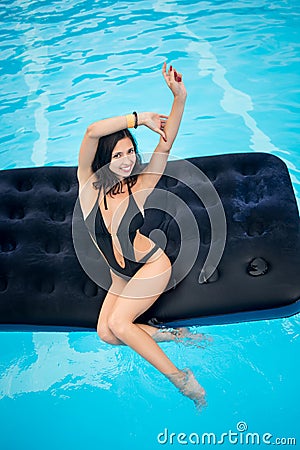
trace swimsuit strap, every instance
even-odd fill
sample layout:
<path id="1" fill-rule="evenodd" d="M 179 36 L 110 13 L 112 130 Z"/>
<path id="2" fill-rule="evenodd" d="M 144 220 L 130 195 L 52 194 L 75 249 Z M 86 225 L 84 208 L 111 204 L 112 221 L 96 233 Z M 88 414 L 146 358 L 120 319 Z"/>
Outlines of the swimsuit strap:
<path id="1" fill-rule="evenodd" d="M 128 192 L 130 196 L 132 193 L 128 179 L 126 179 L 127 186 L 128 188 Z"/>
<path id="2" fill-rule="evenodd" d="M 128 192 L 130 196 L 132 193 L 129 182 L 126 178 L 127 188 L 128 186 Z M 106 195 L 105 193 L 104 195 L 104 202 L 105 210 L 108 210 Z M 99 195 L 98 193 L 98 197 L 99 199 Z M 100 194 L 100 189 L 99 192 Z"/>
<path id="3" fill-rule="evenodd" d="M 104 202 L 105 210 L 108 210 L 107 202 L 106 198 L 106 194 L 104 194 Z"/>

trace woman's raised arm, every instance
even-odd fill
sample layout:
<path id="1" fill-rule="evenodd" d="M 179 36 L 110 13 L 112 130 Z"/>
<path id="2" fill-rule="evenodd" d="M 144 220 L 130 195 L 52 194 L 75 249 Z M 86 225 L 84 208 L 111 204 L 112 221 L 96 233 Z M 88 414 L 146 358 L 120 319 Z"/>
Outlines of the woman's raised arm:
<path id="1" fill-rule="evenodd" d="M 149 163 L 142 173 L 143 173 L 142 183 L 144 189 L 153 189 L 159 180 L 165 169 L 170 150 L 177 135 L 184 110 L 187 95 L 185 86 L 182 80 L 182 74 L 177 72 L 171 65 L 167 73 L 166 70 L 166 63 L 164 63 L 162 71 L 164 78 L 174 97 L 171 112 L 163 128 L 165 135 L 165 139 L 161 138 L 151 157 Z"/>
<path id="2" fill-rule="evenodd" d="M 92 123 L 87 129 L 81 144 L 78 162 L 78 168 L 77 175 L 80 182 L 85 183 L 92 173 L 91 166 L 97 150 L 99 139 L 102 137 L 124 129 L 140 125 L 145 125 L 149 128 L 158 133 L 165 139 L 165 136 L 162 125 L 167 118 L 166 116 L 151 112 L 144 112 L 140 113 L 137 113 L 136 118 L 134 114 L 129 114 L 105 119 Z"/>
<path id="3" fill-rule="evenodd" d="M 127 116 L 123 115 L 125 116 L 120 116 L 101 120 L 94 123 L 88 126 L 81 144 L 78 161 L 78 170 L 77 175 L 79 180 L 84 182 L 88 179 L 92 172 L 91 166 L 95 156 L 97 150 L 98 144 L 99 139 L 103 136 L 108 135 L 114 132 L 119 131 L 127 127 Z"/>

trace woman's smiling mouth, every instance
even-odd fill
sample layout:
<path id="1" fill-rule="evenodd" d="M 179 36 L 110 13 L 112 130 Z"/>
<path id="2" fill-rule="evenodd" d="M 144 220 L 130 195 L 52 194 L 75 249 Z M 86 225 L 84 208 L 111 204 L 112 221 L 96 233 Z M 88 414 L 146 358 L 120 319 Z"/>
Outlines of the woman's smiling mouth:
<path id="1" fill-rule="evenodd" d="M 121 170 L 126 172 L 127 173 L 131 171 L 132 165 L 127 165 L 125 166 L 126 165 L 120 167 Z"/>

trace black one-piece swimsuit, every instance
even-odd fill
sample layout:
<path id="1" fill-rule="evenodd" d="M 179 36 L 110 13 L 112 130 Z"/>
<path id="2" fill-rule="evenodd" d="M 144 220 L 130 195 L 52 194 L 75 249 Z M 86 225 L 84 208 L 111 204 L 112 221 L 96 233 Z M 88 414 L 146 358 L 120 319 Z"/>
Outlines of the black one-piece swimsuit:
<path id="1" fill-rule="evenodd" d="M 137 205 L 127 180 L 129 197 L 129 201 L 127 209 L 121 220 L 116 234 L 118 238 L 122 251 L 125 266 L 123 267 L 118 264 L 113 249 L 112 236 L 107 229 L 102 216 L 99 204 L 98 205 L 100 192 L 99 189 L 97 200 L 92 210 L 86 218 L 85 223 L 91 235 L 94 239 L 105 257 L 112 271 L 128 281 L 147 261 L 160 247 L 156 244 L 140 261 L 136 261 L 134 251 L 133 242 L 137 232 L 145 222 L 143 216 Z M 108 210 L 106 198 L 104 194 L 104 201 L 105 209 Z"/>

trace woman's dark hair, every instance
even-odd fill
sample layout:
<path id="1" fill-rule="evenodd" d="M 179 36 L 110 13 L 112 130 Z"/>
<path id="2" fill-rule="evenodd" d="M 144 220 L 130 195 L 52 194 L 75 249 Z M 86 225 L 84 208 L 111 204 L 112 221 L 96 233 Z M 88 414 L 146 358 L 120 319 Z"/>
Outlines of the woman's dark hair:
<path id="1" fill-rule="evenodd" d="M 101 137 L 99 140 L 96 154 L 91 166 L 92 170 L 96 175 L 97 181 L 93 182 L 93 186 L 97 189 L 103 188 L 104 193 L 109 192 L 111 196 L 118 193 L 122 192 L 122 183 L 113 172 L 108 168 L 111 161 L 112 152 L 118 142 L 127 137 L 131 140 L 136 156 L 136 163 L 130 176 L 126 177 L 126 179 L 130 187 L 131 187 L 135 184 L 142 165 L 141 157 L 137 149 L 137 144 L 132 134 L 128 129 L 126 129 Z"/>

